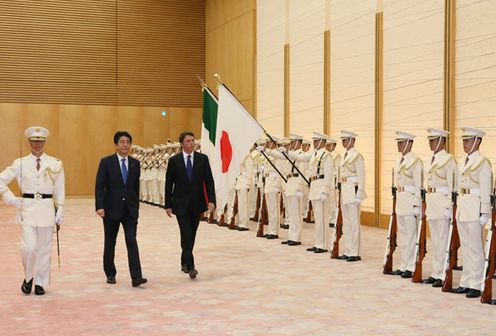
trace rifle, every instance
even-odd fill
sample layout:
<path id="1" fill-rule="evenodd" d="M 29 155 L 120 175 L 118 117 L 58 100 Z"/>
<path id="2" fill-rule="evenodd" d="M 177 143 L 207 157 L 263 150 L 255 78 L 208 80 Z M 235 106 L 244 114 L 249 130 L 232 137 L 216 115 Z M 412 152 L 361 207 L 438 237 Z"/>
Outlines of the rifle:
<path id="1" fill-rule="evenodd" d="M 233 208 L 232 216 L 229 224 L 228 227 L 231 230 L 235 229 L 235 218 L 238 213 L 238 193 L 239 192 L 235 191 L 235 198 Z"/>
<path id="2" fill-rule="evenodd" d="M 426 191 L 423 189 L 421 189 L 422 206 L 420 224 L 419 224 L 417 241 L 416 248 L 416 259 L 415 270 L 412 278 L 412 282 L 417 283 L 422 282 L 422 263 L 426 253 L 426 199 L 425 201 L 426 195 Z"/>
<path id="3" fill-rule="evenodd" d="M 218 222 L 218 226 L 222 227 L 224 226 L 228 226 L 225 223 L 225 214 L 227 210 L 227 204 L 226 204 Z"/>
<path id="4" fill-rule="evenodd" d="M 260 192 L 261 198 L 259 213 L 258 215 L 259 219 L 257 232 L 256 237 L 263 237 L 264 235 L 264 230 L 263 226 L 267 223 L 268 223 L 268 215 L 267 210 L 266 199 L 264 195 L 265 180 L 265 176 L 263 174 L 262 176 L 262 187 Z"/>
<path id="5" fill-rule="evenodd" d="M 342 228 L 343 222 L 341 204 L 341 183 L 338 182 L 337 186 L 338 188 L 338 204 L 336 214 L 334 230 L 333 237 L 331 256 L 330 258 L 333 259 L 337 259 L 339 255 L 339 241 L 342 235 Z"/>
<path id="6" fill-rule="evenodd" d="M 312 220 L 313 207 L 311 202 L 309 199 L 308 204 L 309 204 L 308 207 L 307 217 L 303 220 L 307 223 L 311 223 L 315 221 Z"/>
<path id="7" fill-rule="evenodd" d="M 460 242 L 457 227 L 456 217 L 457 201 L 457 193 L 452 191 L 452 198 L 453 210 L 452 217 L 450 225 L 447 248 L 446 252 L 446 256 L 445 277 L 442 289 L 443 292 L 448 292 L 452 289 L 453 275 L 453 271 L 457 264 L 457 252 L 460 246 Z"/>
<path id="8" fill-rule="evenodd" d="M 394 184 L 394 169 L 393 167 L 392 176 L 392 184 L 391 189 L 393 200 L 392 212 L 390 218 L 388 231 L 387 242 L 384 258 L 383 267 L 383 274 L 389 274 L 392 272 L 393 264 L 393 255 L 397 246 L 397 226 L 396 203 L 397 188 Z"/>
<path id="9" fill-rule="evenodd" d="M 485 278 L 482 284 L 481 291 L 481 303 L 485 303 L 496 304 L 496 300 L 492 300 L 492 280 L 495 273 L 496 243 L 496 189 L 493 189 L 493 195 L 491 195 L 492 212 L 491 227 L 490 231 L 487 236 L 486 241 L 485 265 L 484 270 Z"/>
<path id="10" fill-rule="evenodd" d="M 256 187 L 257 191 L 256 207 L 255 212 L 253 219 L 254 222 L 258 222 L 259 220 L 259 211 L 261 204 L 261 195 L 260 188 Z"/>

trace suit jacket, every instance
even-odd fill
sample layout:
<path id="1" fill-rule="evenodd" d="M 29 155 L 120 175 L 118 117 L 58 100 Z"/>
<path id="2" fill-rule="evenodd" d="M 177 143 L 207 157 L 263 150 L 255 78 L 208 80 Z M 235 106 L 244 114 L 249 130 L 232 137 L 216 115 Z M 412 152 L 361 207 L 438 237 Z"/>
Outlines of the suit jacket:
<path id="1" fill-rule="evenodd" d="M 183 151 L 169 158 L 166 175 L 165 194 L 165 208 L 172 208 L 174 214 L 178 215 L 183 215 L 189 212 L 193 211 L 193 213 L 198 214 L 207 210 L 207 201 L 205 196 L 205 192 L 210 203 L 216 203 L 214 182 L 209 161 L 207 156 L 201 153 L 195 152 L 193 156 L 193 174 L 192 181 L 189 181 L 183 155 Z"/>
<path id="2" fill-rule="evenodd" d="M 124 183 L 119 160 L 117 153 L 101 159 L 98 169 L 95 188 L 95 204 L 96 210 L 101 209 L 105 209 L 105 218 L 111 220 L 119 220 L 122 216 L 125 205 L 131 216 L 137 219 L 139 214 L 139 189 L 140 167 L 140 162 L 135 158 L 128 156 L 128 175 L 127 184 Z"/>

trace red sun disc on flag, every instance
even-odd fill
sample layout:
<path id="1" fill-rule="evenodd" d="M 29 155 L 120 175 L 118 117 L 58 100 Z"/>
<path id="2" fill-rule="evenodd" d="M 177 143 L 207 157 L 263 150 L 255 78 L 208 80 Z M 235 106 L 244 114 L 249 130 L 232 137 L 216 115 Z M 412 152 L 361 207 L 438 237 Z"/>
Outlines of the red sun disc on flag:
<path id="1" fill-rule="evenodd" d="M 229 138 L 229 134 L 225 131 L 222 131 L 222 135 L 220 141 L 220 147 L 222 166 L 222 173 L 226 173 L 229 169 L 230 164 L 232 159 L 232 153 L 233 155 L 232 146 Z"/>

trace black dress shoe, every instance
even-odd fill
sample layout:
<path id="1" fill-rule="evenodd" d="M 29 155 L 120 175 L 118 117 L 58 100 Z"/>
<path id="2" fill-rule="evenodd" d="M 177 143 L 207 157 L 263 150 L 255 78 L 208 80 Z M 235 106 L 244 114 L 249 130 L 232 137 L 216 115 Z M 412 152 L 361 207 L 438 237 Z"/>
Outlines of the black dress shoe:
<path id="1" fill-rule="evenodd" d="M 350 257 L 346 255 L 343 255 L 339 256 L 335 259 L 344 260 L 345 260 L 349 258 Z"/>
<path id="2" fill-rule="evenodd" d="M 110 284 L 114 284 L 116 283 L 116 279 L 115 276 L 107 276 L 107 283 Z"/>
<path id="3" fill-rule="evenodd" d="M 288 240 L 284 240 L 286 241 L 282 241 L 281 244 L 285 244 L 283 245 L 289 244 L 290 241 Z"/>
<path id="4" fill-rule="evenodd" d="M 189 275 L 191 279 L 195 279 L 197 277 L 198 273 L 198 271 L 194 268 L 193 268 L 189 271 Z"/>
<path id="5" fill-rule="evenodd" d="M 401 274 L 401 277 L 404 278 L 412 278 L 413 276 L 412 272 L 408 270 L 407 270 L 402 273 L 404 274 Z"/>
<path id="6" fill-rule="evenodd" d="M 429 278 L 422 280 L 422 283 L 425 284 L 433 284 L 436 280 L 436 279 L 430 276 L 429 277 Z"/>
<path id="7" fill-rule="evenodd" d="M 452 270 L 461 271 L 463 270 L 463 266 L 456 266 L 452 268 L 454 269 Z"/>
<path id="8" fill-rule="evenodd" d="M 184 264 L 182 264 L 181 267 L 181 271 L 185 273 L 189 273 L 189 271 L 186 265 Z"/>
<path id="9" fill-rule="evenodd" d="M 26 282 L 26 280 L 24 280 L 22 285 L 21 288 L 22 292 L 25 294 L 30 294 L 32 289 L 33 279 L 33 277 L 30 281 Z"/>
<path id="10" fill-rule="evenodd" d="M 288 244 L 288 246 L 296 246 L 301 245 L 301 242 L 293 241 L 289 241 Z"/>
<path id="11" fill-rule="evenodd" d="M 401 276 L 404 272 L 399 269 L 395 270 L 397 271 L 393 271 L 389 274 L 393 275 L 397 275 Z"/>
<path id="12" fill-rule="evenodd" d="M 316 253 L 323 253 L 328 252 L 328 250 L 319 248 L 318 248 L 313 252 Z"/>
<path id="13" fill-rule="evenodd" d="M 312 248 L 307 248 L 306 251 L 313 252 L 318 248 L 315 247 L 310 247 Z"/>
<path id="14" fill-rule="evenodd" d="M 466 294 L 468 293 L 470 289 L 465 287 L 459 287 L 457 288 L 452 288 L 451 291 L 452 293 L 459 294 Z"/>
<path id="15" fill-rule="evenodd" d="M 269 234 L 264 234 L 260 237 L 265 238 L 266 238 L 270 236 Z"/>
<path id="16" fill-rule="evenodd" d="M 43 287 L 39 285 L 35 285 L 35 295 L 45 295 L 45 291 Z"/>
<path id="17" fill-rule="evenodd" d="M 349 257 L 348 257 L 346 261 L 349 262 L 353 262 L 362 260 L 361 259 L 361 257 L 359 256 L 351 256 Z"/>
<path id="18" fill-rule="evenodd" d="M 436 279 L 434 283 L 433 282 L 432 287 L 436 287 L 436 288 L 444 286 L 443 285 L 443 281 L 440 279 Z"/>
<path id="19" fill-rule="evenodd" d="M 147 279 L 145 278 L 140 278 L 136 279 L 133 279 L 132 281 L 132 285 L 133 287 L 137 287 L 141 285 L 142 284 L 143 284 L 147 283 Z"/>
<path id="20" fill-rule="evenodd" d="M 487 304 L 493 305 L 496 305 L 496 299 L 492 300 Z"/>
<path id="21" fill-rule="evenodd" d="M 336 227 L 335 226 L 335 224 L 333 223 L 329 223 L 329 227 L 332 228 Z"/>
<path id="22" fill-rule="evenodd" d="M 278 235 L 274 235 L 273 234 L 269 235 L 265 238 L 270 239 L 278 239 L 279 238 Z"/>
<path id="23" fill-rule="evenodd" d="M 245 227 L 238 227 L 238 229 L 236 230 L 241 231 L 249 231 L 249 229 Z"/>
<path id="24" fill-rule="evenodd" d="M 467 298 L 475 298 L 480 297 L 481 293 L 481 291 L 476 289 L 469 289 L 468 293 L 466 295 Z"/>

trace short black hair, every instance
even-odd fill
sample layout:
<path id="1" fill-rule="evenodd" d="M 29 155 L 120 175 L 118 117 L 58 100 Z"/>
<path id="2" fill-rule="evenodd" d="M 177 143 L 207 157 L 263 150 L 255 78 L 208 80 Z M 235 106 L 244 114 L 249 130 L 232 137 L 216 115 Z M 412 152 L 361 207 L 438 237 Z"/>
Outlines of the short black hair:
<path id="1" fill-rule="evenodd" d="M 182 144 L 186 136 L 192 136 L 193 138 L 195 137 L 193 132 L 189 131 L 186 131 L 182 132 L 179 136 L 179 142 Z"/>
<path id="2" fill-rule="evenodd" d="M 125 137 L 129 138 L 129 139 L 132 144 L 132 136 L 126 131 L 117 131 L 114 136 L 114 144 L 117 145 L 117 142 L 118 144 L 120 138 L 124 136 Z"/>

